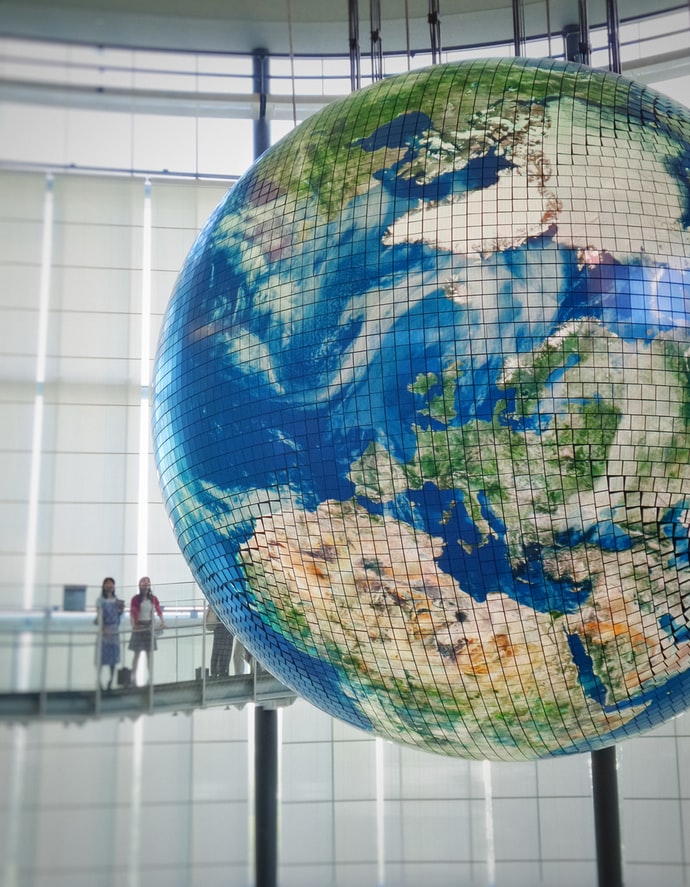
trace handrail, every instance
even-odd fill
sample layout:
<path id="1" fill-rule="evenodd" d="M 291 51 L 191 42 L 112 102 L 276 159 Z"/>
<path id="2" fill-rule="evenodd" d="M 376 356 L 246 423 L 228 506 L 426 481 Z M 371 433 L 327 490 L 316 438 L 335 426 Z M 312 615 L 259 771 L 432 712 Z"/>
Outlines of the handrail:
<path id="1" fill-rule="evenodd" d="M 249 673 L 218 678 L 208 677 L 208 661 L 212 644 L 207 643 L 206 609 L 196 601 L 183 607 L 180 603 L 164 606 L 165 630 L 156 636 L 157 646 L 150 663 L 145 656 L 139 670 L 139 687 L 114 685 L 111 690 L 103 690 L 99 682 L 101 627 L 95 608 L 77 612 L 46 609 L 42 611 L 0 610 L 0 719 L 59 716 L 99 717 L 108 714 L 134 714 L 175 709 L 177 699 L 181 708 L 187 710 L 221 704 L 243 704 L 262 700 L 282 704 L 293 701 L 297 696 L 253 661 L 249 663 Z M 132 654 L 127 649 L 131 628 L 129 613 L 124 613 L 120 629 L 121 666 L 131 666 Z"/>
<path id="2" fill-rule="evenodd" d="M 93 625 L 97 611 L 93 609 L 75 612 L 58 610 L 0 611 L 0 661 L 6 666 L 0 669 L 0 692 L 39 690 L 43 692 L 54 689 L 69 690 L 95 689 L 97 684 L 97 656 L 100 643 L 99 625 Z M 204 610 L 199 604 L 190 606 L 165 606 L 166 631 L 158 637 L 158 648 L 153 657 L 158 681 L 168 683 L 194 678 L 194 670 L 200 663 L 205 645 L 202 641 L 204 625 Z M 119 636 L 121 655 L 120 667 L 132 657 L 127 648 L 131 626 L 127 609 L 121 621 Z"/>

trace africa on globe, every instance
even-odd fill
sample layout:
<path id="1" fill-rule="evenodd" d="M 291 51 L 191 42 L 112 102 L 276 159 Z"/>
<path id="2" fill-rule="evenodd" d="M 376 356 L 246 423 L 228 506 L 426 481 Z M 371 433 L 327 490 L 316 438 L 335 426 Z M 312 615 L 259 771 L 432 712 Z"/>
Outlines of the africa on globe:
<path id="1" fill-rule="evenodd" d="M 266 668 L 316 707 L 379 736 L 443 754 L 479 759 L 520 760 L 603 748 L 670 718 L 690 706 L 690 112 L 646 87 L 609 73 L 553 60 L 502 59 L 440 65 L 386 79 L 325 107 L 265 153 L 228 193 L 200 233 L 180 273 L 162 328 L 154 377 L 154 442 L 161 489 L 175 535 L 194 576 L 219 615 Z"/>

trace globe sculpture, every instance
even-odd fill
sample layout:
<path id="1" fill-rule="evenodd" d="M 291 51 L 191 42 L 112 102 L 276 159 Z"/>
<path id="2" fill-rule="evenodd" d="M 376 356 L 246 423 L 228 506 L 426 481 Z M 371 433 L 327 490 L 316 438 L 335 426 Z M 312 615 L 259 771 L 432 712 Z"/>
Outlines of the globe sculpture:
<path id="1" fill-rule="evenodd" d="M 467 758 L 513 760 L 594 750 L 634 735 L 684 710 L 690 701 L 690 231 L 690 113 L 654 91 L 612 74 L 566 63 L 520 59 L 443 64 L 383 80 L 325 108 L 264 154 L 223 199 L 198 237 L 181 272 L 163 324 L 155 371 L 154 438 L 160 482 L 172 527 L 194 576 L 220 617 L 268 671 L 321 709 L 376 735 L 428 750 Z"/>

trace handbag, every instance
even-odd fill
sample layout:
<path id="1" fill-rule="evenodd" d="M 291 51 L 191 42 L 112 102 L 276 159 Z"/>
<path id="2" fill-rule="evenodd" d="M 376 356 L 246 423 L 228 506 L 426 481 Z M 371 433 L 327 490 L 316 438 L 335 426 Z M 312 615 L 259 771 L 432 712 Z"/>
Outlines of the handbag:
<path id="1" fill-rule="evenodd" d="M 124 666 L 119 668 L 117 672 L 117 682 L 118 686 L 128 688 L 131 684 L 131 668 Z"/>
<path id="2" fill-rule="evenodd" d="M 132 685 L 132 673 L 131 668 L 124 666 L 118 667 L 116 678 L 118 687 L 127 688 Z M 126 648 L 124 640 L 122 638 L 121 643 L 122 662 L 126 655 Z"/>

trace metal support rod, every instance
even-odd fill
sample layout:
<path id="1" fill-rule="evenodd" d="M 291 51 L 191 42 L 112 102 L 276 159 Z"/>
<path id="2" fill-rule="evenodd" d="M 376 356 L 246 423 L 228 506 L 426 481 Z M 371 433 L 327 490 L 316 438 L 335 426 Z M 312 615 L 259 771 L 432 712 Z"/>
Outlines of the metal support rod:
<path id="1" fill-rule="evenodd" d="M 589 37 L 589 26 L 587 0 L 579 0 L 578 5 L 579 41 L 579 48 L 580 62 L 585 65 L 591 65 L 591 47 Z"/>
<path id="2" fill-rule="evenodd" d="M 255 855 L 256 887 L 277 887 L 277 798 L 278 772 L 277 711 L 257 706 L 255 712 Z"/>
<path id="3" fill-rule="evenodd" d="M 278 776 L 277 772 L 278 750 L 277 715 L 275 710 L 256 706 L 254 714 L 255 736 L 254 766 L 255 804 L 255 861 L 256 887 L 277 887 L 277 815 L 278 803 L 277 794 Z M 254 131 L 254 153 L 255 161 L 269 146 L 269 131 L 265 111 L 265 98 L 268 92 L 268 54 L 265 49 L 254 50 L 254 88 L 262 97 L 262 106 Z M 254 672 L 258 668 L 254 662 Z"/>
<path id="4" fill-rule="evenodd" d="M 441 24 L 440 17 L 439 0 L 429 0 L 429 6 L 428 21 L 430 32 L 430 38 L 432 57 L 432 63 L 437 64 L 441 59 Z"/>
<path id="5" fill-rule="evenodd" d="M 598 880 L 599 887 L 623 887 L 621 842 L 617 777 L 616 747 L 614 746 L 592 752 L 591 757 L 596 853 Z"/>
<path id="6" fill-rule="evenodd" d="M 370 0 L 370 24 L 372 81 L 378 81 L 383 79 L 383 57 L 381 33 L 381 15 L 380 0 Z"/>
<path id="7" fill-rule="evenodd" d="M 548 55 L 550 58 L 553 54 L 552 49 L 552 32 L 551 19 L 550 0 L 546 0 L 546 7 L 545 11 L 546 19 L 547 32 L 548 46 Z"/>
<path id="8" fill-rule="evenodd" d="M 351 91 L 353 92 L 361 88 L 361 54 L 359 38 L 359 19 L 358 4 L 357 0 L 348 0 L 349 34 L 350 69 Z"/>
<path id="9" fill-rule="evenodd" d="M 253 61 L 253 90 L 259 97 L 259 110 L 258 117 L 254 121 L 254 158 L 258 158 L 270 145 L 269 125 L 266 114 L 269 75 L 268 68 L 268 52 L 264 49 L 256 49 L 252 51 Z"/>
<path id="10" fill-rule="evenodd" d="M 514 41 L 514 53 L 517 58 L 525 55 L 526 48 L 524 18 L 524 4 L 523 0 L 512 0 L 513 21 Z"/>
<path id="11" fill-rule="evenodd" d="M 587 0 L 578 0 L 578 25 L 568 25 L 563 31 L 564 47 L 566 60 L 590 66 L 591 56 L 591 48 L 589 40 L 589 30 L 587 4 Z"/>
<path id="12" fill-rule="evenodd" d="M 42 647 L 41 670 L 40 685 L 39 708 L 39 715 L 45 716 L 47 705 L 47 670 L 48 652 L 49 648 L 48 641 L 49 620 L 51 615 L 51 610 L 47 608 L 44 610 L 43 627 Z"/>
<path id="13" fill-rule="evenodd" d="M 255 736 L 254 766 L 255 802 L 255 861 L 256 887 L 277 887 L 277 816 L 278 802 L 277 795 L 278 775 L 277 771 L 278 751 L 277 712 L 257 705 L 254 714 Z M 268 52 L 258 48 L 254 53 L 254 88 L 262 98 L 259 120 L 255 121 L 254 136 L 254 155 L 255 161 L 269 146 L 269 130 L 265 112 L 265 99 L 268 92 Z M 254 663 L 255 673 L 258 666 Z"/>
<path id="14" fill-rule="evenodd" d="M 620 74 L 621 70 L 620 47 L 618 4 L 617 0 L 606 0 L 608 41 L 609 59 L 609 69 L 613 72 Z"/>

